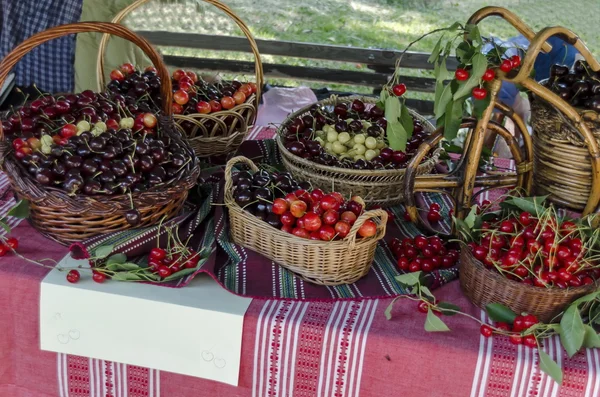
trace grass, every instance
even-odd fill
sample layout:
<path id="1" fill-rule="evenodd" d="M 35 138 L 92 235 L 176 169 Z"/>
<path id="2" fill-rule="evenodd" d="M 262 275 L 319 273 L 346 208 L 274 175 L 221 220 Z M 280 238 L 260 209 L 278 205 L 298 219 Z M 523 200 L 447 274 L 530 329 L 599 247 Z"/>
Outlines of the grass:
<path id="1" fill-rule="evenodd" d="M 456 21 L 465 22 L 472 13 L 490 3 L 482 0 L 305 0 L 301 2 L 288 0 L 224 0 L 248 26 L 257 39 L 283 40 L 336 45 L 403 50 L 410 42 L 427 32 L 450 25 Z M 198 0 L 160 0 L 143 6 L 136 10 L 125 20 L 125 24 L 135 29 L 146 30 L 162 30 L 223 35 L 242 35 L 240 31 L 231 19 L 213 7 Z M 571 0 L 563 6 L 547 0 L 500 0 L 495 4 L 512 10 L 536 31 L 547 26 L 563 25 L 579 34 L 595 56 L 600 56 L 600 31 L 597 27 L 600 4 L 599 0 Z M 296 58 L 278 57 L 265 55 L 262 62 L 368 71 L 366 65 Z M 244 60 L 252 60 L 251 55 L 170 47 L 160 49 L 166 54 Z M 506 39 L 519 34 L 512 26 L 498 18 L 483 21 L 482 28 L 484 34 Z M 416 51 L 431 52 L 437 39 L 436 35 L 423 39 L 412 48 Z M 322 83 L 274 80 L 270 79 L 269 83 L 292 85 L 306 84 L 310 86 L 323 87 Z M 431 72 L 406 68 L 402 73 L 412 76 L 431 76 Z M 370 88 L 330 85 L 329 88 L 351 90 L 357 92 L 369 92 Z M 428 95 L 413 94 L 413 97 L 423 98 Z"/>

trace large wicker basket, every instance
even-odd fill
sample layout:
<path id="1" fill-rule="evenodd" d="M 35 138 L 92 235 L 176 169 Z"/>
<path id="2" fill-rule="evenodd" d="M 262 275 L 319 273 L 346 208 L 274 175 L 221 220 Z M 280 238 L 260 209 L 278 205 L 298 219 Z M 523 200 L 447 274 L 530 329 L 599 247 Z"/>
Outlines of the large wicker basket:
<path id="1" fill-rule="evenodd" d="M 347 237 L 338 241 L 316 241 L 300 238 L 275 228 L 244 210 L 234 201 L 233 193 L 232 169 L 237 163 L 246 164 L 254 171 L 259 170 L 250 160 L 241 156 L 233 158 L 227 163 L 225 171 L 225 203 L 229 211 L 230 229 L 232 239 L 235 243 L 251 249 L 278 263 L 306 280 L 316 284 L 327 285 L 336 285 L 353 283 L 367 274 L 372 263 L 378 242 L 385 234 L 387 218 L 387 213 L 380 209 L 367 211 L 360 216 L 352 227 Z M 373 219 L 378 223 L 376 236 L 368 238 L 357 238 L 357 232 L 361 225 L 368 219 Z"/>
<path id="2" fill-rule="evenodd" d="M 243 141 L 256 119 L 264 77 L 262 64 L 257 45 L 247 25 L 226 5 L 217 0 L 202 0 L 221 10 L 232 19 L 239 27 L 248 40 L 255 59 L 255 69 L 256 93 L 248 97 L 245 103 L 240 104 L 229 110 L 224 110 L 208 114 L 197 113 L 185 115 L 174 114 L 177 128 L 184 133 L 198 157 L 205 157 L 225 154 L 235 151 Z M 104 35 L 100 43 L 97 64 L 97 74 L 100 91 L 105 87 L 104 56 L 110 35 Z M 112 23 L 119 23 L 130 13 L 151 0 L 137 0 L 117 14 L 113 19 Z"/>
<path id="3" fill-rule="evenodd" d="M 28 200 L 30 205 L 30 221 L 41 233 L 63 244 L 84 240 L 95 235 L 131 228 L 125 218 L 125 212 L 133 206 L 142 214 L 139 226 L 148 226 L 175 215 L 180 211 L 187 197 L 189 189 L 195 185 L 200 171 L 198 162 L 189 146 L 175 130 L 170 106 L 166 105 L 159 119 L 161 133 L 166 134 L 187 150 L 192 160 L 171 180 L 156 186 L 147 191 L 132 194 L 131 198 L 127 195 L 106 196 L 102 195 L 92 196 L 70 196 L 64 191 L 56 188 L 40 186 L 11 154 L 11 147 L 5 139 L 0 141 L 0 158 L 2 170 L 6 173 L 18 198 Z M 157 69 L 163 81 L 161 92 L 165 104 L 169 104 L 173 95 L 167 70 L 159 55 L 148 42 L 126 28 L 116 24 L 93 22 L 85 22 L 54 27 L 34 35 L 20 44 L 0 62 L 0 87 L 11 70 L 21 58 L 34 48 L 50 40 L 67 35 L 85 32 L 96 32 L 113 34 L 135 43 L 147 54 Z M 0 128 L 0 139 L 4 137 Z"/>
<path id="4" fill-rule="evenodd" d="M 563 311 L 572 301 L 597 289 L 598 285 L 594 284 L 573 288 L 564 289 L 554 288 L 542 288 L 529 285 L 508 279 L 496 271 L 488 269 L 472 255 L 470 248 L 462 246 L 460 257 L 459 276 L 462 291 L 472 303 L 481 308 L 490 303 L 500 303 L 510 308 L 516 313 L 524 312 L 536 315 L 542 322 L 548 322 Z"/>
<path id="5" fill-rule="evenodd" d="M 533 186 L 536 195 L 550 195 L 549 199 L 558 204 L 579 211 L 584 210 L 591 192 L 592 182 L 592 161 L 587 147 L 574 126 L 556 109 L 547 102 L 539 98 L 532 98 L 531 105 L 532 114 L 531 121 L 534 131 L 534 171 Z M 600 142 L 600 116 L 595 112 L 587 110 L 577 109 L 587 126 L 593 134 L 596 140 Z"/>
<path id="6" fill-rule="evenodd" d="M 285 166 L 297 179 L 310 181 L 313 186 L 326 190 L 335 190 L 346 196 L 353 195 L 358 195 L 362 197 L 367 205 L 389 206 L 404 202 L 404 194 L 402 190 L 405 169 L 359 170 L 322 165 L 295 155 L 288 151 L 285 147 L 282 136 L 291 122 L 296 118 L 309 113 L 312 104 L 289 115 L 280 127 L 276 140 Z M 337 103 L 349 103 L 356 99 L 363 101 L 368 106 L 374 106 L 377 100 L 376 98 L 359 96 L 339 97 L 333 97 L 323 100 L 317 104 L 334 107 Z M 429 173 L 439 158 L 436 151 L 433 156 L 422 163 L 418 168 L 418 175 Z M 429 122 L 415 112 L 410 110 L 411 115 L 422 122 L 425 131 L 433 132 L 434 128 Z"/>

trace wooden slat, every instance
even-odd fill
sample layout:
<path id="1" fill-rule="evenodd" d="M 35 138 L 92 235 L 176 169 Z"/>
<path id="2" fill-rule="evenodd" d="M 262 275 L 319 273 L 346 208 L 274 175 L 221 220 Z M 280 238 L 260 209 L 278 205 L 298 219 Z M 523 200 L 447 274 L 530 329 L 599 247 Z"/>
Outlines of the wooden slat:
<path id="1" fill-rule="evenodd" d="M 394 66 L 397 58 L 401 55 L 401 51 L 380 49 L 369 49 L 341 46 L 284 41 L 264 40 L 256 39 L 260 54 L 337 61 L 371 65 Z M 137 31 L 156 46 L 166 46 L 241 52 L 250 52 L 250 47 L 246 38 L 240 37 L 158 31 Z M 430 54 L 415 52 L 407 52 L 402 59 L 402 67 L 432 70 L 434 66 L 426 61 Z M 455 68 L 457 64 L 454 58 L 448 62 L 449 69 Z"/>
<path id="2" fill-rule="evenodd" d="M 264 63 L 263 67 L 265 76 L 286 79 L 297 79 L 311 81 L 358 85 L 374 87 L 380 87 L 388 81 L 388 75 L 385 74 L 309 67 Z M 189 68 L 203 70 L 227 72 L 231 73 L 254 74 L 254 63 L 250 62 L 218 59 L 206 59 L 177 56 L 164 56 L 165 62 L 170 66 L 181 68 Z M 435 79 L 408 76 L 404 76 L 400 78 L 410 90 L 420 92 L 434 92 L 435 84 Z"/>

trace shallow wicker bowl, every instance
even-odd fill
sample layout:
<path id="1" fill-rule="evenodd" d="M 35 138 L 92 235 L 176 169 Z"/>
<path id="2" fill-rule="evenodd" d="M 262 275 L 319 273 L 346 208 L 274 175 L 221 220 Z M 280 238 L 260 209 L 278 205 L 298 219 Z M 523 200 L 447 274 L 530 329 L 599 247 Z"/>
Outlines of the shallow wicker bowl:
<path id="1" fill-rule="evenodd" d="M 592 180 L 592 162 L 588 149 L 577 131 L 559 111 L 542 99 L 533 97 L 531 103 L 532 116 L 531 121 L 534 132 L 534 171 L 533 186 L 536 195 L 550 195 L 549 200 L 566 207 L 579 211 L 584 210 L 591 192 Z M 600 144 L 600 118 L 597 113 L 589 110 L 576 109 L 596 139 Z"/>
<path id="2" fill-rule="evenodd" d="M 159 116 L 160 132 L 168 136 L 186 150 L 191 159 L 173 178 L 146 191 L 127 195 L 107 196 L 103 195 L 91 196 L 82 195 L 70 196 L 63 190 L 51 187 L 40 186 L 21 164 L 12 154 L 10 144 L 3 139 L 0 143 L 0 164 L 18 198 L 28 200 L 30 205 L 30 221 L 39 232 L 63 244 L 67 244 L 97 235 L 131 228 L 125 218 L 125 213 L 134 206 L 141 214 L 141 220 L 137 226 L 141 227 L 151 225 L 176 215 L 183 206 L 188 194 L 188 190 L 195 185 L 200 171 L 197 159 L 189 146 L 175 130 L 170 106 L 164 105 L 163 115 Z M 96 22 L 85 22 L 54 27 L 34 35 L 20 44 L 0 62 L 0 87 L 16 63 L 32 49 L 50 40 L 72 34 L 87 32 L 110 33 L 131 41 L 137 45 L 147 54 L 154 64 L 163 82 L 161 88 L 163 103 L 170 104 L 172 100 L 172 90 L 167 70 L 159 55 L 148 42 L 125 27 L 116 24 Z M 2 135 L 0 126 L 0 139 Z"/>
<path id="3" fill-rule="evenodd" d="M 328 191 L 337 191 L 346 196 L 357 195 L 362 197 L 367 205 L 389 206 L 404 202 L 404 194 L 402 188 L 405 173 L 405 169 L 386 170 L 358 170 L 322 165 L 295 155 L 287 150 L 283 142 L 282 134 L 286 131 L 289 124 L 297 117 L 308 113 L 313 105 L 309 105 L 289 115 L 280 127 L 276 139 L 282 158 L 284 166 L 289 170 L 296 179 L 310 181 L 313 186 Z M 318 104 L 332 107 L 339 103 L 349 103 L 356 99 L 363 101 L 368 106 L 372 106 L 377 102 L 377 98 L 357 96 L 352 96 L 340 98 L 334 97 L 320 101 Z M 417 174 L 422 175 L 430 172 L 438 160 L 438 154 L 436 151 L 433 156 L 422 163 L 418 168 Z M 430 133 L 434 131 L 434 126 L 415 112 L 410 110 L 412 116 L 421 121 L 424 129 Z"/>
<path id="4" fill-rule="evenodd" d="M 551 288 L 542 288 L 528 285 L 506 278 L 497 272 L 487 268 L 473 256 L 469 248 L 463 246 L 460 256 L 459 278 L 462 291 L 472 303 L 481 308 L 485 308 L 488 303 L 500 303 L 510 308 L 516 313 L 524 312 L 536 315 L 542 322 L 548 322 L 563 311 L 572 301 L 597 289 L 597 284 L 565 289 Z"/>
<path id="5" fill-rule="evenodd" d="M 228 209 L 229 215 L 231 237 L 236 244 L 241 245 L 259 253 L 288 269 L 307 281 L 322 285 L 336 285 L 353 283 L 368 273 L 372 263 L 378 242 L 385 234 L 387 219 L 387 212 L 380 209 L 367 211 L 360 216 L 352 227 L 347 237 L 338 241 L 316 241 L 300 238 L 275 228 L 244 210 L 234 201 L 233 194 L 232 169 L 237 164 L 246 164 L 254 171 L 259 170 L 250 160 L 244 157 L 238 156 L 230 160 L 227 164 L 225 172 L 225 203 Z M 357 238 L 357 232 L 361 225 L 368 219 L 373 219 L 377 224 L 377 233 L 372 238 Z"/>

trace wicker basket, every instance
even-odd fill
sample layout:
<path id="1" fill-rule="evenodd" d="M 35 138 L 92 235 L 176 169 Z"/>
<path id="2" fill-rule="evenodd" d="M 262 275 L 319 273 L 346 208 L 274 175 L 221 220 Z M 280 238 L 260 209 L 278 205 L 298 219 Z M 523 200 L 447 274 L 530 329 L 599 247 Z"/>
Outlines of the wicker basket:
<path id="1" fill-rule="evenodd" d="M 558 204 L 579 211 L 584 210 L 591 192 L 592 180 L 592 162 L 588 149 L 577 130 L 560 112 L 545 101 L 538 98 L 532 98 L 531 105 L 532 114 L 531 121 L 534 131 L 534 171 L 533 186 L 536 195 L 550 195 L 549 199 Z M 596 112 L 587 110 L 577 109 L 587 126 L 591 131 L 596 139 L 600 144 L 600 118 Z"/>
<path id="2" fill-rule="evenodd" d="M 355 195 L 361 196 L 367 205 L 389 206 L 404 202 L 404 194 L 402 190 L 402 184 L 404 179 L 405 169 L 383 170 L 358 170 L 322 165 L 292 154 L 284 147 L 282 135 L 292 121 L 299 116 L 308 114 L 312 104 L 289 115 L 287 119 L 281 125 L 276 139 L 278 147 L 282 156 L 283 163 L 296 179 L 310 181 L 313 186 L 330 191 L 335 190 L 346 196 Z M 351 102 L 357 99 L 373 106 L 378 100 L 372 97 L 352 96 L 340 98 L 334 96 L 317 103 L 326 106 L 334 106 L 338 103 Z M 418 175 L 429 173 L 437 161 L 439 155 L 437 151 L 433 156 L 422 163 L 418 169 Z M 421 121 L 425 130 L 429 132 L 434 132 L 434 126 L 415 112 L 410 110 L 413 117 Z"/>
<path id="3" fill-rule="evenodd" d="M 126 221 L 124 213 L 132 207 L 129 195 L 103 196 L 70 196 L 64 191 L 56 188 L 40 186 L 12 156 L 10 144 L 2 139 L 0 143 L 0 158 L 2 170 L 6 173 L 18 198 L 28 200 L 30 204 L 30 221 L 39 232 L 63 244 L 80 241 L 99 234 L 123 230 L 131 227 Z M 170 106 L 165 106 L 164 115 L 159 117 L 161 132 L 167 134 L 188 151 L 193 160 L 174 178 L 149 190 L 131 195 L 133 204 L 142 216 L 139 226 L 148 226 L 175 215 L 180 211 L 187 197 L 189 189 L 195 185 L 200 171 L 197 160 L 191 149 L 181 138 L 175 129 Z M 82 32 L 96 32 L 113 34 L 135 43 L 146 53 L 154 64 L 163 81 L 161 92 L 165 104 L 169 104 L 172 97 L 172 92 L 168 72 L 159 55 L 148 42 L 125 27 L 111 23 L 85 22 L 54 27 L 34 35 L 20 44 L 0 62 L 0 87 L 10 71 L 21 58 L 34 48 L 52 39 Z M 0 139 L 3 137 L 0 126 Z"/>
<path id="4" fill-rule="evenodd" d="M 228 6 L 216 0 L 202 0 L 205 2 L 215 6 L 231 18 L 240 28 L 248 40 L 255 59 L 255 76 L 257 89 L 256 93 L 248 97 L 245 103 L 240 104 L 231 109 L 205 114 L 174 115 L 178 130 L 184 133 L 197 156 L 204 157 L 226 154 L 237 150 L 256 120 L 264 77 L 262 63 L 255 40 L 247 26 Z M 104 35 L 100 43 L 97 64 L 97 73 L 99 85 L 99 90 L 103 90 L 105 85 L 104 64 L 104 56 L 110 35 Z M 112 23 L 120 23 L 129 13 L 151 0 L 137 0 L 117 14 L 113 19 Z"/>
<path id="5" fill-rule="evenodd" d="M 472 303 L 481 308 L 490 303 L 500 303 L 510 308 L 516 313 L 524 312 L 536 315 L 542 322 L 548 322 L 563 311 L 573 300 L 592 292 L 599 287 L 595 284 L 566 289 L 550 288 L 542 288 L 524 284 L 507 278 L 495 271 L 488 269 L 473 256 L 469 247 L 462 247 L 460 257 L 459 278 L 462 291 Z"/>
<path id="6" fill-rule="evenodd" d="M 225 171 L 225 203 L 229 211 L 230 229 L 232 238 L 235 243 L 251 249 L 278 263 L 308 281 L 319 285 L 336 285 L 353 283 L 367 274 L 373 260 L 378 241 L 385 235 L 387 217 L 387 213 L 380 209 L 368 211 L 361 215 L 352 227 L 347 237 L 342 240 L 329 242 L 304 239 L 274 228 L 243 209 L 234 201 L 233 194 L 232 169 L 238 163 L 246 164 L 254 171 L 259 170 L 250 160 L 244 157 L 239 156 L 233 158 L 227 163 Z M 361 225 L 368 219 L 374 219 L 378 224 L 376 236 L 368 238 L 357 238 L 357 232 Z"/>

